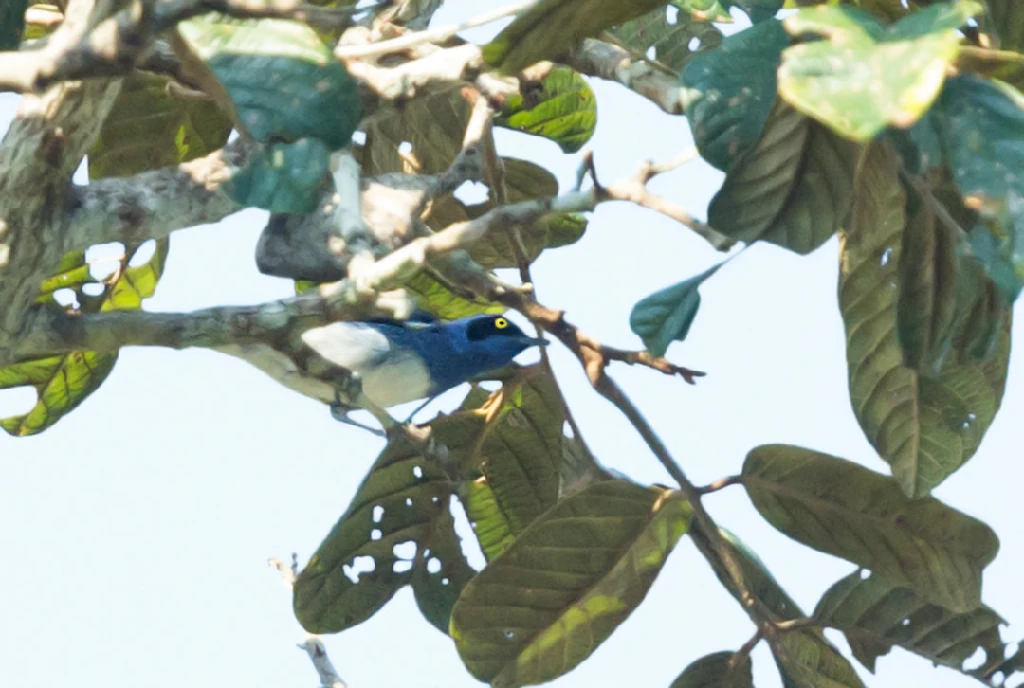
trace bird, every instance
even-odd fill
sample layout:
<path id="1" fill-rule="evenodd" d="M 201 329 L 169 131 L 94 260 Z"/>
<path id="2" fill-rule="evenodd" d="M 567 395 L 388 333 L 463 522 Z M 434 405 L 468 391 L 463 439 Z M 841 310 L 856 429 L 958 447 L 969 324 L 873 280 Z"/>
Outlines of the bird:
<path id="1" fill-rule="evenodd" d="M 548 345 L 548 339 L 529 336 L 503 315 L 478 315 L 450 321 L 441 321 L 421 312 L 404 321 L 382 318 L 360 321 L 342 321 L 308 329 L 301 333 L 298 347 L 289 352 L 269 351 L 263 345 L 223 347 L 221 351 L 244 359 L 296 391 L 329 404 L 335 419 L 365 428 L 347 417 L 348 412 L 359 407 L 384 409 L 420 399 L 427 399 L 413 414 L 438 395 L 474 378 L 504 367 L 528 347 Z"/>

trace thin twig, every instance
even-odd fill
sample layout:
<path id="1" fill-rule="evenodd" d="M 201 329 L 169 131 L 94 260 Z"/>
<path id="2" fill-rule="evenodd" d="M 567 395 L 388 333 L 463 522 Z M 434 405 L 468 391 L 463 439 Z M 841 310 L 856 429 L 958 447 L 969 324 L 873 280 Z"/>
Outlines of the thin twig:
<path id="1" fill-rule="evenodd" d="M 720 491 L 730 486 L 740 484 L 742 483 L 742 476 L 731 476 L 713 482 L 705 486 L 698 488 L 698 492 L 702 495 L 705 495 Z"/>
<path id="2" fill-rule="evenodd" d="M 339 46 L 335 51 L 336 58 L 344 60 L 376 57 L 400 51 L 427 43 L 440 43 L 446 41 L 464 30 L 482 26 L 529 9 L 538 4 L 539 0 L 525 0 L 472 18 L 460 24 L 434 28 L 405 35 L 394 39 L 366 45 L 351 45 Z"/>

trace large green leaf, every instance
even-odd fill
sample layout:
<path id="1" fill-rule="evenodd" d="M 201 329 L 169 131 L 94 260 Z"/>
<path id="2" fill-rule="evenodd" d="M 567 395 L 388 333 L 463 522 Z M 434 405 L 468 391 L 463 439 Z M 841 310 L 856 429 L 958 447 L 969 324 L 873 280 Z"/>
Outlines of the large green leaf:
<path id="1" fill-rule="evenodd" d="M 0 6 L 0 50 L 16 50 L 22 41 L 25 25 L 25 12 L 28 5 L 28 0 L 9 0 Z"/>
<path id="2" fill-rule="evenodd" d="M 103 383 L 113 368 L 118 356 L 114 353 L 76 352 L 30 360 L 0 370 L 0 389 L 34 387 L 38 401 L 28 413 L 0 419 L 0 426 L 13 436 L 28 436 L 43 432 L 76 408 Z M 56 308 L 55 295 L 61 289 L 71 289 L 79 305 L 70 307 L 69 311 L 91 313 L 113 310 L 135 310 L 140 308 L 143 300 L 152 296 L 165 264 L 169 241 L 165 239 L 156 243 L 154 254 L 149 260 L 134 266 L 129 263 L 136 257 L 139 247 L 128 247 L 111 276 L 100 279 L 94 277 L 83 251 L 71 252 L 65 256 L 54 275 L 44 280 L 38 301 L 49 308 Z"/>
<path id="3" fill-rule="evenodd" d="M 850 226 L 843 243 L 839 284 L 839 303 L 846 330 L 851 403 L 856 416 L 869 441 L 891 468 L 902 489 L 910 496 L 924 496 L 973 456 L 998 409 L 1005 383 L 1009 349 L 1009 313 L 1003 313 L 990 320 L 995 323 L 994 350 L 984 360 L 972 360 L 960 355 L 946 355 L 938 375 L 926 375 L 906 365 L 898 333 L 899 284 L 906 216 L 904 193 L 897 176 L 897 158 L 887 147 L 875 145 L 863 165 L 856 186 L 856 197 Z M 956 330 L 970 336 L 973 326 L 965 313 L 963 322 Z"/>
<path id="4" fill-rule="evenodd" d="M 318 207 L 322 187 L 330 165 L 330 151 L 319 138 L 304 138 L 292 143 L 274 143 L 266 145 L 261 154 L 252 158 L 244 168 L 231 177 L 225 187 L 230 197 L 242 206 L 260 208 L 280 213 L 304 213 L 313 211 Z"/>
<path id="5" fill-rule="evenodd" d="M 294 612 L 302 626 L 312 633 L 334 633 L 363 622 L 378 610 L 404 585 L 417 581 L 416 596 L 428 619 L 435 624 L 440 623 L 450 606 L 445 597 L 459 595 L 459 588 L 472 574 L 452 532 L 448 507 L 450 496 L 449 481 L 440 463 L 423 455 L 422 449 L 403 436 L 389 442 L 359 487 L 350 505 L 299 575 L 294 587 Z M 438 559 L 439 573 L 430 572 L 430 559 Z"/>
<path id="6" fill-rule="evenodd" d="M 502 105 L 500 116 L 495 119 L 496 125 L 552 140 L 566 153 L 575 153 L 593 137 L 597 121 L 597 103 L 593 92 L 585 79 L 571 68 L 555 64 L 538 80 L 525 80 L 521 82 L 520 92 L 508 97 Z"/>
<path id="7" fill-rule="evenodd" d="M 862 141 L 869 140 L 889 126 L 909 127 L 926 112 L 939 93 L 947 72 L 958 53 L 961 36 L 958 30 L 968 19 L 981 10 L 981 5 L 971 0 L 953 3 L 938 3 L 913 13 L 882 32 L 874 19 L 859 10 L 837 7 L 823 7 L 802 10 L 784 20 L 785 28 L 796 38 L 821 37 L 827 39 L 802 43 L 786 49 L 779 72 L 779 94 L 798 110 L 822 122 L 844 137 Z"/>
<path id="8" fill-rule="evenodd" d="M 501 389 L 488 396 L 478 393 L 468 396 L 461 409 L 450 416 L 440 418 L 431 425 L 451 437 L 459 437 L 457 445 L 449 442 L 448 449 L 451 460 L 462 467 L 462 474 L 468 479 L 460 495 L 484 553 L 489 560 L 494 559 L 532 522 L 557 502 L 559 494 L 559 480 L 562 457 L 562 428 L 565 418 L 559 391 L 553 377 L 541 364 L 521 370 L 515 378 L 505 381 Z"/>
<path id="9" fill-rule="evenodd" d="M 710 50 L 719 46 L 723 40 L 722 32 L 712 23 L 679 13 L 675 23 L 670 23 L 665 8 L 660 8 L 609 30 L 609 34 L 626 47 L 635 55 L 649 60 L 660 67 L 679 74 L 694 54 L 700 51 Z M 690 45 L 696 40 L 698 44 L 693 50 Z"/>
<path id="10" fill-rule="evenodd" d="M 784 0 L 729 0 L 730 5 L 741 8 L 749 17 L 751 22 L 755 24 L 771 20 L 784 5 Z"/>
<path id="11" fill-rule="evenodd" d="M 816 608 L 814 617 L 823 624 L 844 631 L 856 658 L 874 673 L 876 659 L 888 653 L 892 646 L 896 645 L 939 664 L 960 670 L 967 659 L 982 649 L 988 658 L 987 666 L 1003 659 L 1005 645 L 1000 639 L 999 626 L 1005 622 L 992 610 L 984 605 L 959 613 L 923 601 L 910 589 L 873 575 L 866 578 L 856 571 L 837 582 L 823 595 Z"/>
<path id="12" fill-rule="evenodd" d="M 128 176 L 147 170 L 174 165 L 211 153 L 224 145 L 231 130 L 231 122 L 212 101 L 176 99 L 169 94 L 166 79 L 142 72 L 136 72 L 126 78 L 110 112 L 104 120 L 100 133 L 88 154 L 89 177 Z"/>
<path id="13" fill-rule="evenodd" d="M 795 446 L 766 444 L 751 451 L 743 465 L 742 482 L 759 513 L 781 532 L 810 547 L 851 561 L 888 580 L 911 587 L 924 600 L 957 611 L 968 611 L 979 605 L 982 570 L 992 561 L 998 548 L 998 538 L 988 526 L 947 506 L 933 498 L 909 499 L 894 481 L 851 462 Z"/>
<path id="14" fill-rule="evenodd" d="M 696 54 L 688 63 L 682 73 L 681 81 L 687 92 L 685 111 L 695 142 L 702 156 L 713 166 L 723 171 L 729 171 L 758 142 L 776 100 L 776 71 L 781 61 L 782 51 L 791 41 L 779 22 L 773 20 L 751 27 L 727 37 L 718 48 Z"/>
<path id="15" fill-rule="evenodd" d="M 851 664 L 837 650 L 818 633 L 803 628 L 778 635 L 770 639 L 775 656 L 787 687 L 800 688 L 865 688 Z"/>
<path id="16" fill-rule="evenodd" d="M 739 656 L 735 652 L 724 651 L 707 655 L 692 662 L 673 682 L 669 688 L 753 688 L 752 665 L 749 655 Z"/>
<path id="17" fill-rule="evenodd" d="M 1007 50 L 1019 51 L 1024 49 L 1024 8 L 1018 0 L 986 0 L 989 12 L 982 15 L 980 25 L 983 30 L 997 37 L 997 47 Z"/>
<path id="18" fill-rule="evenodd" d="M 514 73 L 543 60 L 555 60 L 584 39 L 666 4 L 666 0 L 543 0 L 539 4 L 521 13 L 484 48 L 484 60 L 492 66 L 500 68 L 507 73 Z"/>
<path id="19" fill-rule="evenodd" d="M 452 614 L 451 635 L 471 675 L 498 688 L 543 683 L 564 674 L 588 657 L 641 602 L 677 541 L 685 532 L 691 516 L 688 503 L 675 494 L 659 488 L 646 488 L 620 479 L 597 483 L 563 500 L 527 528 L 505 552 L 468 583 Z"/>
<path id="20" fill-rule="evenodd" d="M 801 254 L 809 253 L 827 241 L 847 220 L 853 197 L 853 176 L 862 150 L 860 146 L 837 136 L 824 127 L 779 101 L 772 112 L 756 145 L 738 164 L 728 171 L 722 187 L 712 200 L 708 212 L 709 223 L 722 233 L 742 242 L 765 241 L 783 246 Z"/>
<path id="21" fill-rule="evenodd" d="M 636 303 L 631 312 L 630 319 L 630 329 L 644 341 L 645 346 L 653 356 L 663 357 L 671 341 L 683 341 L 686 337 L 699 308 L 701 299 L 698 288 L 719 269 L 722 264 L 717 264 L 704 272 L 694 277 L 656 292 Z"/>
<path id="22" fill-rule="evenodd" d="M 452 320 L 482 314 L 501 314 L 507 309 L 500 304 L 490 302 L 470 294 L 462 295 L 454 293 L 453 289 L 426 272 L 419 272 L 405 283 L 405 287 L 416 299 L 418 308 L 442 320 Z"/>
<path id="23" fill-rule="evenodd" d="M 333 150 L 348 145 L 359 121 L 361 106 L 356 83 L 313 29 L 297 21 L 273 19 L 236 19 L 216 13 L 208 13 L 178 24 L 177 32 L 192 54 L 206 65 L 230 100 L 230 108 L 236 118 L 236 125 L 257 141 L 266 142 L 316 137 Z M 223 95 L 214 91 L 214 98 Z"/>

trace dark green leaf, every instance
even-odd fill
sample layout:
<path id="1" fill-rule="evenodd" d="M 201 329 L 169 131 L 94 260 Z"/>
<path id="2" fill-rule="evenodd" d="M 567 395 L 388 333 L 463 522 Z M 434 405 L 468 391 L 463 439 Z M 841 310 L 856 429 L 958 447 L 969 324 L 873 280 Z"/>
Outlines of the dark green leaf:
<path id="1" fill-rule="evenodd" d="M 939 3 L 913 13 L 880 34 L 877 23 L 863 12 L 841 7 L 823 7 L 801 10 L 784 21 L 786 29 L 797 38 L 820 36 L 830 39 L 802 43 L 786 49 L 779 72 L 779 94 L 798 110 L 825 124 L 843 137 L 861 141 L 869 140 L 889 126 L 909 127 L 925 113 L 939 94 L 946 74 L 958 53 L 960 40 L 959 28 L 972 16 L 981 10 L 981 6 L 972 0 L 954 3 Z"/>
<path id="2" fill-rule="evenodd" d="M 521 92 L 508 97 L 504 103 L 500 115 L 495 121 L 495 125 L 550 139 L 559 145 L 564 153 L 575 153 L 593 137 L 597 120 L 597 105 L 593 92 L 583 77 L 569 67 L 556 65 L 552 67 L 541 77 L 523 81 L 520 87 Z"/>
<path id="3" fill-rule="evenodd" d="M 748 243 L 761 240 L 783 246 L 801 254 L 810 253 L 829 239 L 847 220 L 853 196 L 853 175 L 862 150 L 858 145 L 834 135 L 823 126 L 779 102 L 765 126 L 761 139 L 747 156 L 729 171 L 721 189 L 712 200 L 708 210 L 709 223 L 722 233 L 734 239 Z"/>
<path id="4" fill-rule="evenodd" d="M 865 688 L 850 663 L 821 635 L 808 630 L 801 629 L 777 635 L 770 640 L 777 662 L 786 682 L 794 688 Z"/>
<path id="5" fill-rule="evenodd" d="M 958 611 L 967 611 L 979 605 L 982 570 L 992 561 L 998 548 L 998 538 L 988 526 L 947 506 L 933 498 L 908 499 L 895 482 L 851 462 L 795 446 L 763 445 L 750 452 L 743 466 L 743 484 L 759 513 L 781 532 L 810 547 L 852 561 L 891 581 L 911 586 L 922 599 Z"/>
<path id="6" fill-rule="evenodd" d="M 28 0 L 9 0 L 0 5 L 0 50 L 16 50 L 22 41 L 25 25 L 25 14 L 28 4 Z"/>
<path id="7" fill-rule="evenodd" d="M 600 482 L 564 499 L 528 527 L 505 552 L 468 583 L 452 614 L 451 635 L 471 675 L 498 688 L 542 683 L 563 675 L 589 656 L 642 601 L 677 540 L 685 533 L 691 516 L 688 502 L 660 488 L 647 488 L 622 480 Z"/>
<path id="8" fill-rule="evenodd" d="M 959 355 L 947 355 L 937 376 L 925 376 L 906 365 L 898 334 L 898 301 L 903 228 L 906 224 L 904 193 L 897 175 L 898 160 L 886 147 L 875 145 L 863 165 L 856 186 L 856 198 L 848 232 L 843 243 L 839 287 L 839 302 L 846 329 L 851 405 L 869 441 L 888 464 L 906 495 L 924 496 L 973 456 L 994 418 L 1003 394 L 1009 350 L 1009 313 L 997 311 L 990 319 L 994 349 L 985 360 L 965 360 Z M 969 304 L 976 299 L 979 287 L 976 283 L 964 285 L 972 299 L 957 299 Z M 973 324 L 960 324 L 954 330 L 969 335 Z M 954 348 L 964 350 L 964 343 L 954 338 Z"/>
<path id="9" fill-rule="evenodd" d="M 305 138 L 289 144 L 283 143 L 268 144 L 260 155 L 250 160 L 246 167 L 234 175 L 225 186 L 232 199 L 243 206 L 261 208 L 281 213 L 306 213 L 317 209 L 322 185 L 329 170 L 331 152 L 319 138 Z"/>
<path id="10" fill-rule="evenodd" d="M 420 578 L 418 597 L 428 619 L 435 624 L 443 616 L 446 603 L 437 588 L 444 587 L 443 579 L 448 578 L 450 587 L 457 587 L 470 577 L 463 560 L 455 551 L 457 542 L 449 531 L 449 482 L 439 461 L 424 456 L 421 448 L 401 436 L 385 448 L 358 489 L 350 505 L 297 578 L 293 602 L 296 616 L 305 629 L 313 633 L 335 633 L 365 621 L 384 605 L 399 588 Z M 429 566 L 428 548 L 443 566 L 451 567 L 451 575 L 438 577 L 416 569 Z"/>
<path id="11" fill-rule="evenodd" d="M 752 665 L 749 655 L 745 655 L 741 658 L 735 653 L 728 650 L 707 655 L 691 663 L 671 684 L 671 688 L 753 688 Z M 732 661 L 737 662 L 734 667 L 729 666 Z"/>
<path id="12" fill-rule="evenodd" d="M 174 165 L 211 153 L 224 145 L 231 130 L 231 122 L 212 101 L 174 99 L 167 91 L 168 80 L 142 72 L 136 72 L 123 80 L 122 88 L 110 112 L 104 120 L 100 133 L 88 154 L 89 178 L 130 176 L 143 171 Z"/>
<path id="13" fill-rule="evenodd" d="M 1003 659 L 1004 643 L 1000 640 L 999 625 L 1003 622 L 993 610 L 983 605 L 961 614 L 923 601 L 910 589 L 873 575 L 864 579 L 859 571 L 842 578 L 826 592 L 816 607 L 815 618 L 823 624 L 844 631 L 858 659 L 873 672 L 876 659 L 888 653 L 894 644 L 939 664 L 960 670 L 965 661 L 981 648 L 989 658 Z"/>
<path id="14" fill-rule="evenodd" d="M 658 66 L 679 74 L 691 57 L 699 51 L 710 50 L 719 46 L 723 40 L 722 32 L 710 21 L 702 21 L 680 12 L 675 22 L 670 24 L 665 8 L 660 8 L 609 30 L 610 35 L 627 47 L 636 57 L 649 60 Z M 699 42 L 695 49 L 691 49 L 690 45 L 695 39 Z M 653 49 L 653 58 L 647 57 Z"/>
<path id="15" fill-rule="evenodd" d="M 451 612 L 465 585 L 477 573 L 469 566 L 461 545 L 461 540 L 454 530 L 454 520 L 448 510 L 443 510 L 433 521 L 423 544 L 423 561 L 418 561 L 414 567 L 411 585 L 417 605 L 426 619 L 441 632 L 447 635 L 450 623 Z"/>
<path id="16" fill-rule="evenodd" d="M 1021 51 L 1024 47 L 1024 6 L 1017 0 L 986 0 L 989 11 L 979 18 L 981 30 L 995 37 L 994 45 L 1004 50 Z"/>
<path id="17" fill-rule="evenodd" d="M 747 589 L 769 609 L 783 620 L 796 619 L 804 616 L 804 612 L 780 585 L 755 552 L 735 535 L 722 528 L 720 533 L 728 545 L 732 547 L 737 555 Z M 724 586 L 737 600 L 742 602 L 740 593 L 729 580 L 720 579 Z"/>
<path id="18" fill-rule="evenodd" d="M 558 500 L 560 467 L 562 460 L 562 428 L 565 418 L 559 391 L 553 377 L 538 365 L 521 370 L 516 377 L 504 383 L 502 389 L 483 399 L 478 395 L 470 395 L 458 412 L 431 423 L 455 441 L 447 443 L 450 459 L 462 467 L 462 473 L 469 479 L 460 495 L 485 555 L 490 560 L 502 552 L 525 528 Z"/>
<path id="19" fill-rule="evenodd" d="M 177 31 L 192 53 L 204 62 L 228 96 L 239 127 L 257 141 L 266 142 L 316 137 L 333 151 L 348 144 L 358 124 L 362 109 L 356 83 L 313 29 L 299 22 L 275 19 L 235 19 L 216 13 L 209 13 L 178 24 Z"/>
<path id="20" fill-rule="evenodd" d="M 730 0 L 730 4 L 743 10 L 749 17 L 752 23 L 756 24 L 773 19 L 784 4 L 784 0 Z"/>
<path id="21" fill-rule="evenodd" d="M 686 114 L 697 146 L 702 156 L 713 166 L 723 171 L 729 171 L 758 141 L 776 100 L 776 72 L 781 60 L 782 51 L 791 41 L 779 22 L 774 20 L 761 23 L 727 37 L 718 48 L 696 54 L 682 72 L 682 85 L 687 89 Z"/>
<path id="22" fill-rule="evenodd" d="M 719 269 L 722 264 L 717 264 L 699 275 L 654 293 L 635 304 L 630 314 L 630 329 L 641 338 L 647 348 L 655 357 L 663 357 L 671 341 L 684 341 L 700 306 L 699 287 Z"/>
<path id="23" fill-rule="evenodd" d="M 539 4 L 521 13 L 484 48 L 484 59 L 489 65 L 500 68 L 507 73 L 514 73 L 543 60 L 555 60 L 586 38 L 597 34 L 604 29 L 620 24 L 666 4 L 666 0 L 543 0 Z"/>

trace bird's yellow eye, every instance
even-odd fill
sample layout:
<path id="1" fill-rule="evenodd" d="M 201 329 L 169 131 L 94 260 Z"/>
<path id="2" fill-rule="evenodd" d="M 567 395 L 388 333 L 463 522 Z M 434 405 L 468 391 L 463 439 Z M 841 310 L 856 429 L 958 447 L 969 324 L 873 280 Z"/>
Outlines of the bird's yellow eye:
<path id="1" fill-rule="evenodd" d="M 494 321 L 494 325 L 496 329 L 504 329 L 508 327 L 509 323 L 505 318 L 499 317 Z"/>

